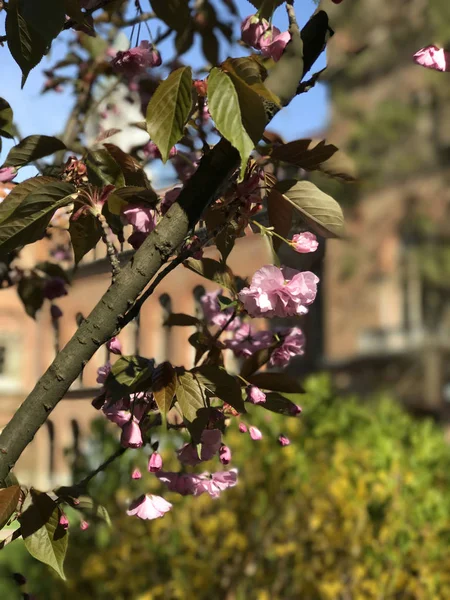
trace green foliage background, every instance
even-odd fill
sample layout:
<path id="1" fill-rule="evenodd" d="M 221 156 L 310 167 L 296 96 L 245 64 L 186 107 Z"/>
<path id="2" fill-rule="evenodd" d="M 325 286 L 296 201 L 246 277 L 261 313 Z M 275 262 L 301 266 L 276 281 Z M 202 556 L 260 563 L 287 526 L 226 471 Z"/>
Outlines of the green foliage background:
<path id="1" fill-rule="evenodd" d="M 47 570 L 21 552 L 20 545 L 12 544 L 3 552 L 0 597 L 19 598 L 17 589 L 7 577 L 10 570 L 21 570 L 29 578 L 28 589 L 39 597 L 53 600 L 82 598 L 109 599 L 242 599 L 365 600 L 385 598 L 444 600 L 450 598 L 450 456 L 442 431 L 430 421 L 415 421 L 389 397 L 362 404 L 357 398 L 339 398 L 333 394 L 327 376 L 310 378 L 302 404 L 305 410 L 301 419 L 285 419 L 255 406 L 250 419 L 263 430 L 264 439 L 256 443 L 238 432 L 234 422 L 226 436 L 234 452 L 234 463 L 240 470 L 240 484 L 214 501 L 210 497 L 184 498 L 167 492 L 163 494 L 175 507 L 164 518 L 147 523 L 124 515 L 127 500 L 143 491 L 161 491 L 154 477 L 146 473 L 141 481 L 130 481 L 132 467 L 145 459 L 142 452 L 126 453 L 119 463 L 93 484 L 91 495 L 108 506 L 114 529 L 101 525 L 82 532 L 73 523 L 66 567 L 68 585 L 49 578 Z M 291 438 L 292 445 L 281 449 L 276 440 L 281 428 Z M 112 439 L 96 435 L 106 454 L 111 450 Z"/>

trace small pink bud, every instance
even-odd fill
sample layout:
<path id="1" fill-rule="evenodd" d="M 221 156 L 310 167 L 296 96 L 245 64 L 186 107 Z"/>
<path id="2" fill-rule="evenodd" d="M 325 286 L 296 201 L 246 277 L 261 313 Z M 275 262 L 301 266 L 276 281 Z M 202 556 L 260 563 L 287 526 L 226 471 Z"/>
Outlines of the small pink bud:
<path id="1" fill-rule="evenodd" d="M 253 426 L 249 426 L 249 431 L 251 439 L 255 441 L 258 440 L 262 439 L 263 436 L 260 430 L 257 428 Z"/>
<path id="2" fill-rule="evenodd" d="M 59 525 L 65 529 L 66 530 L 68 529 L 69 525 L 69 521 L 66 515 L 63 513 L 60 518 L 59 521 Z"/>
<path id="3" fill-rule="evenodd" d="M 221 463 L 225 465 L 227 465 L 230 463 L 232 455 L 231 451 L 229 447 L 225 445 L 221 445 L 219 452 L 219 458 Z"/>
<path id="4" fill-rule="evenodd" d="M 247 400 L 252 403 L 254 404 L 258 404 L 263 403 L 266 401 L 266 396 L 258 387 L 253 385 L 249 385 L 246 389 L 247 396 Z"/>
<path id="5" fill-rule="evenodd" d="M 142 475 L 140 470 L 138 469 L 140 468 L 135 468 L 132 473 L 131 477 L 133 480 L 137 480 L 142 478 Z"/>
<path id="6" fill-rule="evenodd" d="M 291 442 L 290 441 L 288 438 L 281 434 L 278 439 L 279 444 L 283 447 L 290 445 Z"/>
<path id="7" fill-rule="evenodd" d="M 0 169 L 0 183 L 8 183 L 12 181 L 17 173 L 17 169 L 13 167 L 5 167 Z"/>
<path id="8" fill-rule="evenodd" d="M 142 435 L 141 430 L 137 421 L 133 417 L 124 425 L 122 429 L 122 433 L 120 441 L 121 445 L 126 448 L 130 447 L 133 448 L 137 448 L 142 447 L 143 443 Z"/>
<path id="9" fill-rule="evenodd" d="M 110 352 L 114 354 L 121 355 L 122 353 L 122 346 L 121 341 L 116 337 L 112 337 L 107 343 L 107 347 Z"/>
<path id="10" fill-rule="evenodd" d="M 315 252 L 319 245 L 317 238 L 312 232 L 303 232 L 293 236 L 291 244 L 293 248 L 296 252 L 303 253 L 308 253 Z"/>
<path id="11" fill-rule="evenodd" d="M 291 412 L 292 416 L 296 416 L 302 413 L 302 409 L 299 405 L 293 404 L 290 410 L 291 410 Z"/>
<path id="12" fill-rule="evenodd" d="M 80 529 L 84 531 L 84 530 L 88 529 L 90 525 L 89 524 L 87 521 L 83 520 L 80 524 Z"/>
<path id="13" fill-rule="evenodd" d="M 246 433 L 248 431 L 247 427 L 244 423 L 240 423 L 239 426 L 239 431 L 242 433 Z"/>
<path id="14" fill-rule="evenodd" d="M 148 466 L 148 471 L 151 472 L 157 472 L 161 470 L 162 466 L 162 459 L 161 455 L 157 452 L 153 452 L 150 457 L 149 459 Z"/>

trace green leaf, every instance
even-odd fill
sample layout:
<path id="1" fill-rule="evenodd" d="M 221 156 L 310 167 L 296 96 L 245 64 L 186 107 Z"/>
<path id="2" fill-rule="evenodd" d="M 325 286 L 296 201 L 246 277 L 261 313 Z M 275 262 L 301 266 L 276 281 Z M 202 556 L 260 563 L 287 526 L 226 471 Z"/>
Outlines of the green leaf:
<path id="1" fill-rule="evenodd" d="M 17 145 L 12 148 L 9 152 L 3 167 L 20 167 L 52 154 L 61 150 L 65 150 L 66 146 L 62 141 L 54 137 L 42 135 L 32 135 L 25 138 Z"/>
<path id="2" fill-rule="evenodd" d="M 154 362 L 140 356 L 121 356 L 113 365 L 105 383 L 105 385 L 113 400 L 119 399 L 131 393 L 148 390 L 151 385 L 152 374 L 154 369 Z"/>
<path id="3" fill-rule="evenodd" d="M 284 393 L 303 393 L 304 389 L 297 379 L 289 376 L 281 372 L 266 372 L 262 373 L 258 373 L 247 377 L 248 382 L 262 389 L 272 390 Z"/>
<path id="4" fill-rule="evenodd" d="M 186 24 L 190 19 L 190 9 L 186 0 L 151 0 L 151 6 L 157 17 L 172 29 L 178 32 L 182 32 L 186 28 Z"/>
<path id="5" fill-rule="evenodd" d="M 216 260 L 208 258 L 196 259 L 190 258 L 182 263 L 185 267 L 209 280 L 213 281 L 226 288 L 234 291 L 234 277 L 230 268 Z"/>
<path id="6" fill-rule="evenodd" d="M 6 524 L 15 511 L 19 502 L 21 494 L 21 489 L 19 485 L 12 485 L 12 486 L 0 489 L 0 529 L 2 529 Z"/>
<path id="7" fill-rule="evenodd" d="M 271 17 L 275 9 L 283 4 L 286 0 L 249 0 L 257 9 L 261 9 L 261 17 L 268 19 Z"/>
<path id="8" fill-rule="evenodd" d="M 171 313 L 168 317 L 164 323 L 164 326 L 170 327 L 175 326 L 196 326 L 200 323 L 199 319 L 191 315 L 186 314 L 182 313 Z"/>
<path id="9" fill-rule="evenodd" d="M 280 106 L 280 99 L 263 84 L 267 76 L 267 70 L 261 62 L 259 56 L 252 55 L 248 57 L 229 58 L 221 64 L 221 68 L 231 75 L 239 78 L 249 86 L 260 96 L 268 101 Z"/>
<path id="10" fill-rule="evenodd" d="M 47 50 L 47 45 L 45 41 L 38 32 L 31 28 L 22 15 L 20 11 L 20 0 L 10 0 L 6 17 L 5 26 L 8 46 L 12 56 L 21 69 L 23 75 L 22 80 L 22 88 L 24 85 L 29 73 L 41 60 Z"/>
<path id="11" fill-rule="evenodd" d="M 177 379 L 175 370 L 169 362 L 163 362 L 155 368 L 152 378 L 152 389 L 156 403 L 161 413 L 165 414 L 170 410 L 177 386 Z"/>
<path id="12" fill-rule="evenodd" d="M 114 190 L 108 197 L 107 204 L 110 212 L 115 215 L 120 215 L 123 208 L 129 203 L 144 203 L 152 206 L 156 206 L 158 199 L 156 192 L 152 189 L 148 189 L 143 187 L 127 186 L 129 187 L 124 187 Z"/>
<path id="13" fill-rule="evenodd" d="M 0 136 L 12 139 L 14 137 L 13 116 L 13 112 L 8 102 L 4 99 L 0 97 Z"/>
<path id="14" fill-rule="evenodd" d="M 21 0 L 20 5 L 20 11 L 22 16 L 30 28 L 39 34 L 48 48 L 53 39 L 59 34 L 63 27 L 65 20 L 65 9 L 64 2 L 60 0 L 39 0 L 39 3 L 34 0 Z"/>
<path id="15" fill-rule="evenodd" d="M 342 210 L 338 203 L 330 196 L 318 189 L 313 183 L 306 181 L 287 180 L 276 184 L 274 189 L 278 190 L 289 203 L 299 212 L 302 219 L 314 232 L 326 238 L 343 236 L 344 232 L 344 219 Z"/>
<path id="16" fill-rule="evenodd" d="M 287 238 L 292 225 L 293 211 L 293 207 L 278 190 L 272 189 L 269 194 L 267 200 L 267 208 L 270 225 L 274 227 L 274 231 L 283 238 Z M 275 251 L 279 248 L 282 243 L 280 239 L 273 235 L 272 241 L 273 247 Z"/>
<path id="17" fill-rule="evenodd" d="M 257 405 L 270 411 L 275 413 L 282 414 L 286 416 L 297 417 L 299 413 L 296 407 L 297 405 L 283 395 L 275 392 L 272 392 L 266 395 L 266 401 Z M 293 394 L 293 398 L 296 399 L 297 395 Z"/>
<path id="18" fill-rule="evenodd" d="M 201 32 L 202 44 L 202 51 L 204 55 L 208 61 L 210 65 L 215 66 L 219 61 L 219 45 L 218 40 L 213 30 L 214 29 L 206 29 Z"/>
<path id="19" fill-rule="evenodd" d="M 134 186 L 149 189 L 152 187 L 144 170 L 138 161 L 115 145 L 110 143 L 105 143 L 104 146 L 119 166 L 124 176 L 126 186 Z"/>
<path id="20" fill-rule="evenodd" d="M 240 373 L 241 376 L 246 379 L 253 373 L 269 361 L 271 354 L 273 350 L 277 344 L 273 344 L 271 347 L 258 350 L 252 355 L 246 359 L 242 365 Z"/>
<path id="21" fill-rule="evenodd" d="M 6 220 L 16 209 L 28 195 L 42 187 L 52 183 L 58 182 L 56 178 L 39 176 L 31 178 L 14 187 L 8 196 L 0 204 L 0 223 Z"/>
<path id="22" fill-rule="evenodd" d="M 258 94 L 240 78 L 225 73 L 218 68 L 212 68 L 208 78 L 208 107 L 217 128 L 222 135 L 238 150 L 241 157 L 241 177 L 243 177 L 250 154 L 263 134 L 266 123 L 266 115 L 262 100 Z"/>
<path id="23" fill-rule="evenodd" d="M 116 161 L 106 149 L 102 149 L 98 150 L 93 150 L 88 152 L 85 160 L 89 182 L 94 185 L 99 187 L 103 187 L 106 185 L 113 185 L 118 188 L 125 186 L 125 178 L 119 165 Z"/>
<path id="24" fill-rule="evenodd" d="M 31 489 L 32 504 L 22 514 L 19 519 L 24 543 L 29 553 L 38 560 L 50 566 L 65 580 L 63 566 L 68 544 L 68 531 L 62 527 L 59 523 L 62 512 L 56 503 L 46 494 Z"/>
<path id="25" fill-rule="evenodd" d="M 208 401 L 204 390 L 202 390 L 198 381 L 191 372 L 186 372 L 181 375 L 177 375 L 176 392 L 176 397 L 184 418 L 188 421 L 193 422 L 197 415 L 197 411 L 208 406 Z"/>
<path id="26" fill-rule="evenodd" d="M 73 249 L 75 264 L 77 265 L 85 255 L 97 245 L 101 237 L 101 230 L 98 221 L 90 211 L 82 214 L 75 220 L 70 220 L 69 227 L 69 232 Z"/>
<path id="27" fill-rule="evenodd" d="M 24 306 L 26 313 L 35 320 L 37 311 L 42 307 L 44 299 L 43 293 L 44 283 L 44 279 L 36 275 L 33 274 L 29 276 L 22 277 L 18 284 L 17 289 L 18 294 Z"/>
<path id="28" fill-rule="evenodd" d="M 15 196 L 14 191 L 5 199 L 0 207 L 0 257 L 17 248 L 34 242 L 41 239 L 55 211 L 73 201 L 72 195 L 74 191 L 72 184 L 53 181 L 42 186 L 38 185 L 34 190 L 31 184 L 24 189 L 31 189 L 30 193 L 21 198 L 24 184 L 18 185 L 19 190 Z"/>
<path id="29" fill-rule="evenodd" d="M 223 368 L 212 365 L 208 365 L 195 368 L 192 372 L 201 385 L 211 393 L 215 397 L 216 397 L 232 406 L 241 413 L 246 412 L 239 385 L 236 379 L 232 376 Z"/>
<path id="30" fill-rule="evenodd" d="M 180 56 L 189 50 L 192 46 L 194 42 L 194 29 L 191 23 L 184 26 L 184 28 L 177 31 L 174 44 L 178 55 Z"/>
<path id="31" fill-rule="evenodd" d="M 161 153 L 163 162 L 167 161 L 170 150 L 183 136 L 185 127 L 191 111 L 193 102 L 192 91 L 192 71 L 190 67 L 183 67 L 172 72 L 166 80 L 161 82 L 148 104 L 146 116 L 147 130 L 152 140 L 157 146 Z"/>
<path id="32" fill-rule="evenodd" d="M 237 222 L 233 220 L 228 223 L 215 238 L 215 243 L 217 247 L 221 254 L 223 263 L 225 263 L 235 244 L 238 228 Z"/>
<path id="33" fill-rule="evenodd" d="M 58 277 L 62 279 L 67 283 L 70 284 L 71 278 L 68 271 L 64 269 L 58 264 L 48 261 L 40 262 L 35 265 L 35 268 L 40 271 L 41 271 L 50 277 Z"/>
<path id="34" fill-rule="evenodd" d="M 275 160 L 279 160 L 293 164 L 307 171 L 319 170 L 329 175 L 329 176 L 348 181 L 353 181 L 356 179 L 354 163 L 333 144 L 327 144 L 325 140 L 307 139 L 301 139 L 274 147 L 271 152 L 271 158 Z"/>

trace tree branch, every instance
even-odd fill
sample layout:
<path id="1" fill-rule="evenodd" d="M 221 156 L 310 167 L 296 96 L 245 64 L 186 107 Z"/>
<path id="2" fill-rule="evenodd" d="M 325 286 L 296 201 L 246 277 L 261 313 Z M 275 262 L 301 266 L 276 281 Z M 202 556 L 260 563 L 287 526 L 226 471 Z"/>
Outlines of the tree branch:
<path id="1" fill-rule="evenodd" d="M 189 232 L 196 224 L 206 207 L 226 190 L 233 174 L 239 166 L 239 153 L 228 141 L 223 139 L 203 157 L 197 170 L 181 191 L 178 202 L 173 204 L 161 221 L 130 260 L 122 269 L 107 291 L 67 344 L 56 357 L 0 435 L 0 483 L 2 483 L 38 430 L 62 398 L 88 361 L 103 343 L 112 337 L 124 316 L 151 280 L 172 255 L 177 252 Z M 273 68 L 265 82 L 266 87 L 280 98 L 283 105 L 287 105 L 295 96 L 303 71 L 303 51 L 300 36 L 294 34 L 281 59 Z M 268 122 L 278 112 L 279 108 L 275 105 L 268 107 Z"/>

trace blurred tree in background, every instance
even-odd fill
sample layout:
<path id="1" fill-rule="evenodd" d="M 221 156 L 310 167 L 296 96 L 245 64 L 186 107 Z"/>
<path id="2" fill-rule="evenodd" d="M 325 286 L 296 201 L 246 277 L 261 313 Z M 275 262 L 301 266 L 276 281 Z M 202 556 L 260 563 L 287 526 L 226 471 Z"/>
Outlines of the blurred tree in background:
<path id="1" fill-rule="evenodd" d="M 234 464 L 240 468 L 241 484 L 216 501 L 205 495 L 198 498 L 182 498 L 174 494 L 167 496 L 177 507 L 163 519 L 147 522 L 127 518 L 125 511 L 128 494 L 158 485 L 151 474 L 129 484 L 137 454 L 124 454 L 119 465 L 92 482 L 92 497 L 107 506 L 116 527 L 112 531 L 106 525 L 82 531 L 71 525 L 72 540 L 66 563 L 68 585 L 48 579 L 48 570 L 23 554 L 17 544 L 4 549 L 9 560 L 2 570 L 0 597 L 15 599 L 16 587 L 9 574 L 20 569 L 28 578 L 29 591 L 45 599 L 77 598 L 154 600 L 171 598 L 277 599 L 364 600 L 385 598 L 420 599 L 446 599 L 450 597 L 450 558 L 447 551 L 450 538 L 450 458 L 442 431 L 430 421 L 415 421 L 390 398 L 380 397 L 362 405 L 356 397 L 336 398 L 326 375 L 309 379 L 306 395 L 302 396 L 304 414 L 301 419 L 284 419 L 278 415 L 261 416 L 256 409 L 253 419 L 263 432 L 263 439 L 255 442 L 232 426 L 226 437 L 234 449 Z M 108 454 L 108 433 L 98 427 L 95 442 Z M 279 449 L 276 442 L 281 426 L 292 445 Z M 165 448 L 168 461 L 174 455 Z"/>

